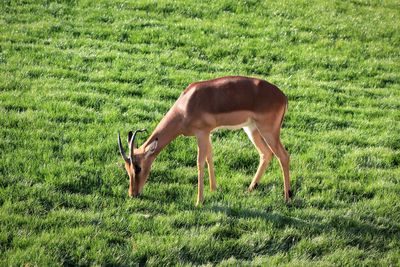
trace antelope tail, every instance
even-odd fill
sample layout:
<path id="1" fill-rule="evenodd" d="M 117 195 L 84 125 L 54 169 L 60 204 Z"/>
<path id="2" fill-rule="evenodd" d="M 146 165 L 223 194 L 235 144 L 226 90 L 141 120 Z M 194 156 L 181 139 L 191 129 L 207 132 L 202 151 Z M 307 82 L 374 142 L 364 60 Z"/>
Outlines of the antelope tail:
<path id="1" fill-rule="evenodd" d="M 281 124 L 280 124 L 282 128 L 282 126 L 285 114 L 288 110 L 288 99 L 286 96 L 286 100 L 285 109 L 282 115 L 281 122 Z"/>

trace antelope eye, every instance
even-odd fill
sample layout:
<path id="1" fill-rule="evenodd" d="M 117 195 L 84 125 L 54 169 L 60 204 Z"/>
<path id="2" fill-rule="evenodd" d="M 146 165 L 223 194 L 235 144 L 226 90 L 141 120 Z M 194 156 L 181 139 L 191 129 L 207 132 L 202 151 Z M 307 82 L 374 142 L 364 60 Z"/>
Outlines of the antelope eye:
<path id="1" fill-rule="evenodd" d="M 139 174 L 141 171 L 141 170 L 140 166 L 136 165 L 135 166 L 135 174 Z"/>

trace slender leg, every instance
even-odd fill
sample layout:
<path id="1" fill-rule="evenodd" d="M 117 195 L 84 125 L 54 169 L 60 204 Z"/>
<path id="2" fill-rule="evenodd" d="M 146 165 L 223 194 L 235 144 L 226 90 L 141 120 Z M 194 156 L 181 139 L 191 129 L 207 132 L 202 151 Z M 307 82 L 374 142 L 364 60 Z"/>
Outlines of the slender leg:
<path id="1" fill-rule="evenodd" d="M 216 182 L 214 168 L 213 160 L 212 155 L 212 150 L 211 139 L 211 135 L 208 140 L 207 149 L 207 153 L 206 160 L 208 167 L 209 178 L 210 186 L 210 191 L 215 191 L 216 189 Z"/>
<path id="2" fill-rule="evenodd" d="M 209 133 L 205 133 L 203 132 L 197 134 L 198 150 L 197 162 L 198 170 L 198 192 L 196 206 L 197 206 L 203 203 L 204 199 L 204 166 L 207 155 L 208 146 L 209 138 Z"/>
<path id="3" fill-rule="evenodd" d="M 259 125 L 257 125 L 260 132 L 265 141 L 268 145 L 272 152 L 276 155 L 278 159 L 283 173 L 284 181 L 284 193 L 286 202 L 288 202 L 291 196 L 290 187 L 289 165 L 290 157 L 288 153 L 285 149 L 280 141 L 279 134 L 280 130 L 274 130 L 266 129 Z"/>
<path id="4" fill-rule="evenodd" d="M 255 189 L 258 185 L 261 178 L 265 172 L 271 159 L 272 159 L 272 152 L 266 144 L 262 137 L 257 128 L 253 127 L 249 127 L 244 129 L 247 134 L 257 150 L 260 156 L 260 160 L 258 168 L 256 173 L 248 189 L 250 192 Z"/>

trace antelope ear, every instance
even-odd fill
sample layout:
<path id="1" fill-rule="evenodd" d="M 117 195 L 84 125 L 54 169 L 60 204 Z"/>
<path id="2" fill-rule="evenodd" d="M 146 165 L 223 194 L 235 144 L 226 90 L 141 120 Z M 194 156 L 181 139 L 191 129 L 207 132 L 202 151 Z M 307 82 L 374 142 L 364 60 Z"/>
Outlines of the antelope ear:
<path id="1" fill-rule="evenodd" d="M 146 157 L 147 157 L 154 153 L 157 147 L 158 143 L 158 138 L 156 138 L 155 141 L 153 141 L 150 145 L 146 147 L 145 151 Z"/>

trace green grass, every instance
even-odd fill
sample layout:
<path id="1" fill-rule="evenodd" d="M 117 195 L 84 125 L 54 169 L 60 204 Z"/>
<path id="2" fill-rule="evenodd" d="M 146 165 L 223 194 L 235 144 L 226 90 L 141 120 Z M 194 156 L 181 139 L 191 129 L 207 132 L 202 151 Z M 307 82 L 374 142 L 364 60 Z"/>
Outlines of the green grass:
<path id="1" fill-rule="evenodd" d="M 9 1 L 0 2 L 0 265 L 201 265 L 339 265 L 399 266 L 400 262 L 400 35 L 399 29 L 400 9 L 399 1 L 205 1 L 72 1 Z M 117 132 L 142 128 L 153 129 L 188 83 L 224 75 L 247 75 L 263 78 L 277 85 L 289 96 L 289 109 L 283 125 L 282 140 L 291 155 L 292 184 L 295 196 L 289 206 L 283 202 L 283 181 L 277 160 L 273 160 L 257 191 L 250 194 L 245 192 L 258 166 L 258 156 L 244 132 L 219 131 L 212 136 L 218 189 L 215 193 L 205 192 L 206 203 L 200 208 L 195 208 L 196 186 L 196 144 L 193 138 L 179 138 L 167 147 L 156 161 L 141 198 L 129 199 L 127 195 L 128 183 L 126 172 L 115 165 L 122 161 L 118 153 Z M 142 134 L 138 138 L 141 143 L 147 137 Z"/>

